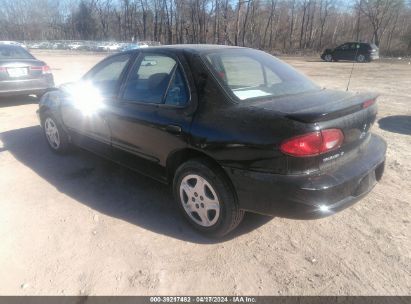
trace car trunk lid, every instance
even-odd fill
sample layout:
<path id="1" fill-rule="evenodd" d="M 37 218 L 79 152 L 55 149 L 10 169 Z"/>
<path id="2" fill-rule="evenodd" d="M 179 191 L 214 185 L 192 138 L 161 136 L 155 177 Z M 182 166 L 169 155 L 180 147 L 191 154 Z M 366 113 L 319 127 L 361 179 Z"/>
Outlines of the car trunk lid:
<path id="1" fill-rule="evenodd" d="M 37 78 L 43 75 L 42 67 L 46 65 L 44 62 L 34 59 L 6 59 L 4 60 L 0 60 L 0 80 L 9 80 L 32 79 Z"/>
<path id="2" fill-rule="evenodd" d="M 328 168 L 332 165 L 342 164 L 347 160 L 356 155 L 366 145 L 369 138 L 369 131 L 375 120 L 377 112 L 375 101 L 377 94 L 369 93 L 357 94 L 349 92 L 328 90 L 321 90 L 319 91 L 296 95 L 292 95 L 270 100 L 254 102 L 252 106 L 276 113 L 286 117 L 295 122 L 295 136 L 301 135 L 301 130 L 308 130 L 317 131 L 329 129 L 338 129 L 342 131 L 344 136 L 344 140 L 340 148 L 316 156 L 304 157 L 288 156 L 288 168 L 290 173 L 297 173 L 303 171 L 309 171 Z M 305 166 L 307 158 L 311 159 L 309 167 Z"/>
<path id="3" fill-rule="evenodd" d="M 364 103 L 376 99 L 378 95 L 374 93 L 369 93 L 357 94 L 349 92 L 329 90 L 321 90 L 319 91 L 289 96 L 286 96 L 273 100 L 258 102 L 252 105 L 254 106 L 268 110 L 273 110 L 280 113 L 289 118 L 298 121 L 306 123 L 314 123 L 333 119 L 347 115 L 362 110 L 364 107 Z"/>

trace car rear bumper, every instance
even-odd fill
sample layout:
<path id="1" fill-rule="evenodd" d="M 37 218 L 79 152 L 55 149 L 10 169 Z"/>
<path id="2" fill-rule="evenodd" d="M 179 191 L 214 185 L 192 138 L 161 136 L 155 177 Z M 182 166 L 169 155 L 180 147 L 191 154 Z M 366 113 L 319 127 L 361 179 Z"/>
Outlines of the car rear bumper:
<path id="1" fill-rule="evenodd" d="M 43 92 L 48 89 L 54 87 L 54 80 L 52 74 L 48 74 L 40 78 L 32 79 L 28 79 L 10 80 L 0 81 L 0 96 L 24 95 L 25 94 L 36 94 Z"/>
<path id="2" fill-rule="evenodd" d="M 371 53 L 370 58 L 372 60 L 378 60 L 379 58 L 379 54 Z"/>
<path id="3" fill-rule="evenodd" d="M 225 167 L 225 170 L 231 179 L 236 190 L 239 202 L 241 208 L 248 211 L 275 216 L 281 216 L 293 218 L 319 218 L 330 215 L 350 206 L 365 196 L 381 178 L 384 170 L 386 147 L 385 141 L 378 136 L 372 134 L 369 144 L 365 150 L 361 152 L 358 158 L 336 169 L 325 172 L 309 175 L 282 175 L 249 171 Z"/>

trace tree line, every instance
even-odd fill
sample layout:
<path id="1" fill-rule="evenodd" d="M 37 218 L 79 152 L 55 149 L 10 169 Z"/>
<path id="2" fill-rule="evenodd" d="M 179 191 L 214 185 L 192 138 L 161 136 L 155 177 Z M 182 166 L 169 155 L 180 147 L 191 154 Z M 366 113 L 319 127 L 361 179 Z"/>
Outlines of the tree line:
<path id="1" fill-rule="evenodd" d="M 411 55 L 411 0 L 216 0 L 0 0 L 0 40 L 103 40 L 132 41 L 158 41 L 164 44 L 189 43 L 208 43 L 247 46 L 273 52 L 277 51 L 285 53 L 319 51 L 324 48 L 348 41 L 357 41 L 372 42 L 379 46 L 381 53 L 389 55 Z"/>

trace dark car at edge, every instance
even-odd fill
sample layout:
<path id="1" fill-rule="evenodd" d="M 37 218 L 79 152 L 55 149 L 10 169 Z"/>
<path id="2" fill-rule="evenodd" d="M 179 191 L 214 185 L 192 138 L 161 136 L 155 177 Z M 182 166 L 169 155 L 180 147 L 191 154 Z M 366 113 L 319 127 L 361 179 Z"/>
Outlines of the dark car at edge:
<path id="1" fill-rule="evenodd" d="M 373 43 L 353 42 L 348 42 L 331 49 L 325 49 L 320 58 L 328 62 L 344 60 L 362 62 L 360 63 L 368 62 L 379 59 L 379 50 L 377 46 Z"/>
<path id="2" fill-rule="evenodd" d="M 0 41 L 0 96 L 27 95 L 31 94 L 40 96 L 49 89 L 54 87 L 54 81 L 53 76 L 49 67 L 45 62 L 38 60 L 31 54 L 21 46 L 10 44 L 2 44 Z"/>
<path id="3" fill-rule="evenodd" d="M 235 228 L 241 221 L 245 212 L 304 219 L 325 217 L 349 206 L 365 196 L 382 177 L 386 150 L 386 141 L 369 132 L 377 115 L 376 95 L 371 93 L 358 94 L 322 89 L 284 62 L 264 52 L 245 48 L 208 45 L 182 45 L 147 48 L 124 52 L 108 57 L 91 69 L 79 82 L 63 85 L 57 90 L 46 93 L 41 99 L 38 114 L 49 147 L 56 152 L 68 152 L 71 143 L 172 186 L 175 200 L 185 217 L 197 230 L 212 236 L 223 236 Z"/>

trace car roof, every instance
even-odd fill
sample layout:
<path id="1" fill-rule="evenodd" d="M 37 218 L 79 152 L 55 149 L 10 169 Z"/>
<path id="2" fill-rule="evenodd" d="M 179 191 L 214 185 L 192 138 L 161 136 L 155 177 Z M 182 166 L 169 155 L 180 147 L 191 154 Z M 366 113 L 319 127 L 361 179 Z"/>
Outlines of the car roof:
<path id="1" fill-rule="evenodd" d="M 23 47 L 19 45 L 15 44 L 4 43 L 0 42 L 0 47 L 9 48 L 22 48 L 23 50 Z"/>
<path id="2" fill-rule="evenodd" d="M 15 49 L 17 48 L 25 50 L 22 46 L 14 44 L 1 43 L 0 41 L 0 48 L 7 49 Z"/>
<path id="3" fill-rule="evenodd" d="M 130 52 L 137 52 L 143 50 L 154 50 L 158 51 L 159 50 L 168 51 L 172 50 L 189 52 L 192 53 L 199 54 L 215 50 L 228 49 L 244 49 L 246 48 L 235 46 L 220 45 L 208 44 L 177 44 L 175 45 L 170 45 L 154 46 L 146 48 L 140 48 L 133 50 L 127 51 Z"/>
<path id="4" fill-rule="evenodd" d="M 354 42 L 346 42 L 342 44 L 359 44 L 366 45 L 370 45 L 370 43 L 364 42 L 358 42 L 352 41 Z"/>

